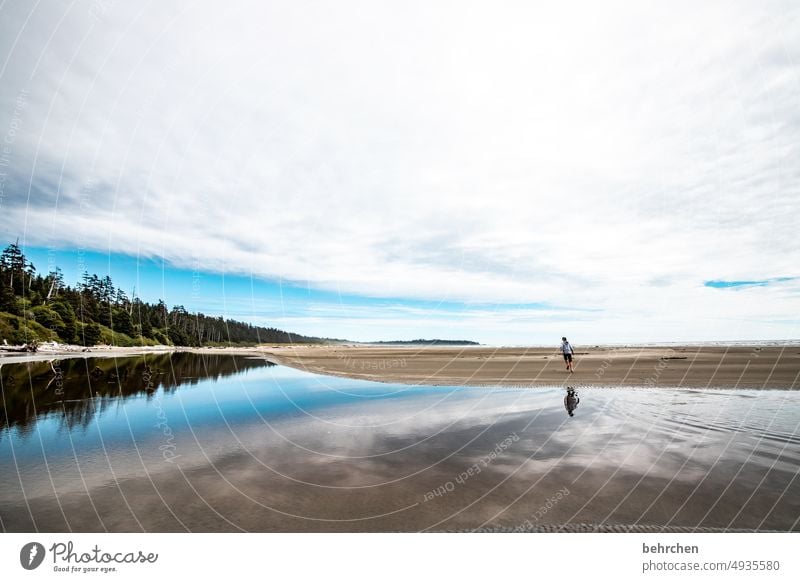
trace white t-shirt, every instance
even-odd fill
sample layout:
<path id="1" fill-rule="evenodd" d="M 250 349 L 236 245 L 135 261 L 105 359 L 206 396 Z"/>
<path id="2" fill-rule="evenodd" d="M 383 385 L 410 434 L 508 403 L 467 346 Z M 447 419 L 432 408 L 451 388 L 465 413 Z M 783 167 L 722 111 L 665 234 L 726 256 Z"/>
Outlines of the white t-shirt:
<path id="1" fill-rule="evenodd" d="M 562 342 L 560 351 L 564 354 L 573 354 L 573 350 L 572 347 L 568 341 Z"/>

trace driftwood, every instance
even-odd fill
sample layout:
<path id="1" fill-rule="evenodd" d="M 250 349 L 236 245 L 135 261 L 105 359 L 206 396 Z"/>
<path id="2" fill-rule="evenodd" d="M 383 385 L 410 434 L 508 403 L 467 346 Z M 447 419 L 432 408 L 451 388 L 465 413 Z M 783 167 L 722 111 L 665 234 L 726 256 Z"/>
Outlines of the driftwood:
<path id="1" fill-rule="evenodd" d="M 34 341 L 29 344 L 24 344 L 21 346 L 0 346 L 0 351 L 11 352 L 34 353 L 38 351 L 38 343 Z"/>
<path id="2" fill-rule="evenodd" d="M 24 346 L 0 346 L 0 351 L 7 352 L 28 352 L 27 346 L 23 345 Z"/>

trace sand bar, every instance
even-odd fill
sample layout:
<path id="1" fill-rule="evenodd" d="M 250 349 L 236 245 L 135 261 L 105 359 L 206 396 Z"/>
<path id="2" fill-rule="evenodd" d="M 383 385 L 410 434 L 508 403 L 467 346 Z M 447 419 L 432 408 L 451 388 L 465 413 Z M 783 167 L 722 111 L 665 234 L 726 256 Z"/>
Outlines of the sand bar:
<path id="1" fill-rule="evenodd" d="M 274 362 L 311 372 L 385 382 L 438 385 L 530 385 L 623 386 L 766 389 L 797 389 L 800 372 L 800 346 L 790 345 L 785 347 L 741 346 L 605 347 L 577 348 L 573 374 L 566 371 L 562 357 L 556 348 L 430 347 L 348 347 L 333 346 L 261 348 Z"/>

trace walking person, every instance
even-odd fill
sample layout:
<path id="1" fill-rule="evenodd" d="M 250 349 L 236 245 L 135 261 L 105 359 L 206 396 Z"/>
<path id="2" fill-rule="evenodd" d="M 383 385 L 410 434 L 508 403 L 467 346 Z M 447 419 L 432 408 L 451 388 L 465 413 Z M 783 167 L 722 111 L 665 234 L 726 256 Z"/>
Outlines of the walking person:
<path id="1" fill-rule="evenodd" d="M 571 372 L 574 372 L 573 367 L 573 357 L 574 351 L 571 345 L 568 341 L 566 337 L 562 337 L 562 341 L 560 349 L 566 364 L 566 369 Z"/>

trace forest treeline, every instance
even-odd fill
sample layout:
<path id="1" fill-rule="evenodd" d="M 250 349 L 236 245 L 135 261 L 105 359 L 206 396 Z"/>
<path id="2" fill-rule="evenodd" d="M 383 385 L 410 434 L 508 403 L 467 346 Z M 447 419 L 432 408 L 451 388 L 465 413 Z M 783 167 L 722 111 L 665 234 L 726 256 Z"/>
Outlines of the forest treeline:
<path id="1" fill-rule="evenodd" d="M 46 274 L 39 274 L 17 244 L 10 244 L 0 255 L 0 343 L 19 344 L 50 341 L 91 346 L 99 343 L 124 346 L 155 345 L 198 346 L 228 344 L 285 343 L 315 343 L 328 341 L 322 338 L 304 336 L 269 327 L 262 327 L 239 321 L 189 312 L 180 304 L 169 309 L 163 301 L 149 303 L 137 297 L 129 297 L 122 289 L 115 287 L 110 276 L 101 277 L 84 273 L 80 282 L 73 286 L 66 284 L 59 267 Z"/>
<path id="2" fill-rule="evenodd" d="M 427 339 L 417 339 L 413 340 L 397 340 L 365 342 L 364 343 L 372 345 L 393 345 L 404 346 L 408 345 L 415 346 L 476 346 L 480 345 L 479 342 L 468 340 Z"/>

